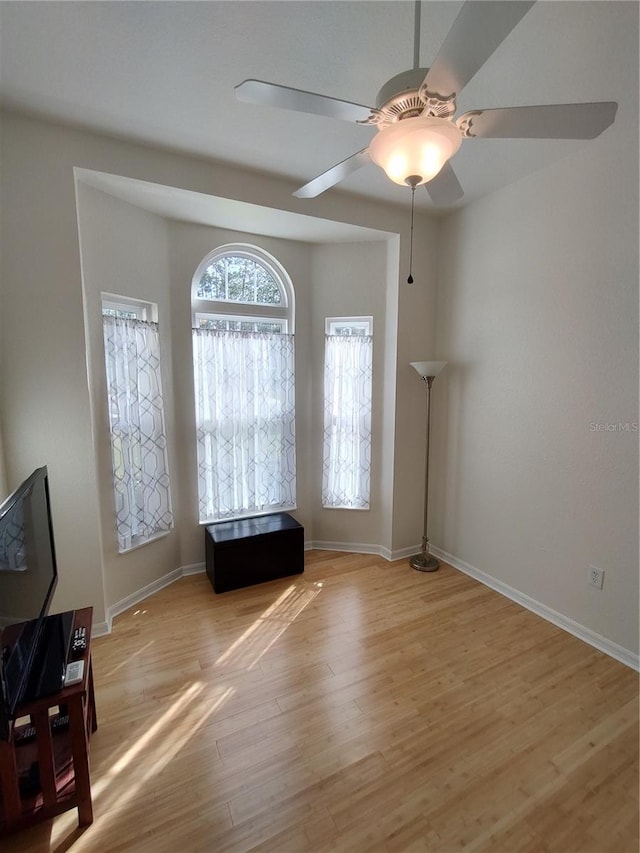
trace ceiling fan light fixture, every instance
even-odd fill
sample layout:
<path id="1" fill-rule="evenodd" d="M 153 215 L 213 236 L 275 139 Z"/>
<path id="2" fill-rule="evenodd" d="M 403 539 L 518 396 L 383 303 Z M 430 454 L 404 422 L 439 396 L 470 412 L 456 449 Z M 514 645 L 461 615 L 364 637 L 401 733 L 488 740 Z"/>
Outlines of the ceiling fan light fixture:
<path id="1" fill-rule="evenodd" d="M 419 116 L 400 120 L 380 130 L 369 145 L 369 153 L 371 160 L 382 168 L 390 179 L 397 184 L 416 186 L 426 183 L 434 178 L 446 163 L 458 150 L 462 141 L 462 133 L 450 120 L 431 116 Z"/>

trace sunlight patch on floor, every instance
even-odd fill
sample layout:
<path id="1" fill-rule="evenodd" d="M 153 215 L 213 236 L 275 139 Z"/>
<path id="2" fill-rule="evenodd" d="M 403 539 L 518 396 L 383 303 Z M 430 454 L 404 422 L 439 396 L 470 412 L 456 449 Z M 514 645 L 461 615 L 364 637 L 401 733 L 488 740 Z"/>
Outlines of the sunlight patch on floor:
<path id="1" fill-rule="evenodd" d="M 108 678 L 115 674 L 116 672 L 124 667 L 130 666 L 133 658 L 138 657 L 154 644 L 153 639 L 131 654 L 123 661 L 108 672 L 103 675 L 103 678 Z"/>
<path id="2" fill-rule="evenodd" d="M 311 585 L 302 586 L 290 585 L 252 624 L 216 661 L 216 666 L 232 669 L 241 668 L 251 670 L 300 614 L 316 597 L 321 592 L 322 582 Z"/>
<path id="3" fill-rule="evenodd" d="M 102 832 L 106 846 L 107 834 L 111 836 L 118 813 L 130 807 L 143 786 L 151 779 L 159 774 L 197 733 L 211 715 L 224 705 L 235 692 L 235 688 L 220 686 L 208 688 L 201 682 L 196 682 L 177 698 L 161 717 L 109 770 L 106 774 L 92 785 L 92 795 L 94 808 L 94 822 L 73 844 L 73 851 L 94 851 L 108 848 L 99 846 Z M 51 839 L 52 849 L 63 841 L 77 823 L 77 810 L 71 810 L 54 821 Z"/>
<path id="4" fill-rule="evenodd" d="M 112 767 L 109 775 L 114 775 L 120 773 L 132 762 L 134 758 L 150 744 L 159 732 L 166 728 L 173 719 L 183 712 L 185 705 L 194 701 L 204 688 L 203 684 L 199 682 L 190 686 L 145 733 Z"/>

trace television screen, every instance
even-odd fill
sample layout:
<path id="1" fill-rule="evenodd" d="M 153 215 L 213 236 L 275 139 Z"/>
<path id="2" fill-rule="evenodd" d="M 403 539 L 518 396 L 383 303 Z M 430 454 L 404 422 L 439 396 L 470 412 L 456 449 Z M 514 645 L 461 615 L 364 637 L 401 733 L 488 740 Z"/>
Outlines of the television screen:
<path id="1" fill-rule="evenodd" d="M 0 737 L 6 737 L 7 725 L 17 705 L 24 697 L 38 648 L 44 617 L 48 610 L 57 580 L 57 571 L 50 511 L 47 469 L 43 467 L 36 470 L 0 507 Z"/>
<path id="2" fill-rule="evenodd" d="M 41 468 L 34 473 L 0 508 L 0 627 L 39 618 L 48 606 L 57 577 L 54 546 L 50 521 L 47 475 L 46 468 Z"/>

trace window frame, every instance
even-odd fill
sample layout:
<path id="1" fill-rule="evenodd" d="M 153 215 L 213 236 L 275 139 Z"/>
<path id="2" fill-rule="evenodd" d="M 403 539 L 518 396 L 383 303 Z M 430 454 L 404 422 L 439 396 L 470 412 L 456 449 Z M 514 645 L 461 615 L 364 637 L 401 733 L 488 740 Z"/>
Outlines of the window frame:
<path id="1" fill-rule="evenodd" d="M 167 437 L 166 428 L 165 403 L 162 378 L 162 366 L 160 360 L 160 346 L 158 312 L 158 305 L 144 300 L 112 293 L 101 292 L 101 313 L 104 318 L 104 308 L 117 312 L 114 318 L 118 319 L 119 312 L 125 315 L 135 312 L 137 316 L 120 318 L 147 324 L 153 324 L 156 328 L 158 351 L 158 388 L 160 399 L 160 411 L 165 442 Z M 117 517 L 117 499 L 114 498 L 114 516 L 117 554 L 123 555 L 169 535 L 175 529 L 175 518 L 173 514 L 173 497 L 172 492 L 173 484 L 170 471 L 168 448 L 165 443 L 164 462 L 164 475 L 167 479 L 167 504 L 170 521 L 169 527 L 165 529 L 157 529 L 147 534 L 135 533 L 131 535 L 129 544 L 122 544 Z M 107 419 L 110 449 L 112 489 L 116 492 L 116 473 L 114 466 L 113 431 L 109 413 Z M 107 409 L 110 405 L 107 359 L 107 354 L 104 341 L 104 324 L 103 326 L 103 352 Z"/>
<path id="2" fill-rule="evenodd" d="M 373 316 L 358 316 L 356 317 L 335 317 L 325 318 L 325 334 L 329 336 L 339 336 L 341 333 L 335 330 L 339 327 L 349 327 L 362 329 L 357 334 L 361 334 L 367 336 L 373 336 Z M 355 331 L 349 334 L 356 334 Z"/>
<path id="3" fill-rule="evenodd" d="M 295 314 L 295 292 L 290 276 L 278 260 L 257 246 L 243 243 L 234 243 L 220 246 L 208 254 L 197 267 L 192 278 L 191 293 L 191 317 L 194 364 L 194 388 L 196 399 L 196 427 L 198 436 L 202 435 L 203 446 L 198 451 L 198 484 L 199 524 L 204 525 L 293 510 L 297 507 L 295 408 L 291 409 L 295 396 L 295 354 L 293 349 Z M 291 376 L 292 386 L 282 400 L 283 411 L 294 412 L 286 433 L 291 437 L 276 482 L 287 499 L 267 504 L 254 501 L 253 508 L 248 504 L 241 506 L 224 500 L 217 506 L 210 496 L 218 493 L 220 481 L 206 467 L 208 450 L 204 445 L 208 432 L 213 438 L 216 416 L 204 414 L 207 405 L 202 401 L 198 384 L 204 389 L 207 383 L 198 377 L 207 372 L 207 364 L 201 362 L 206 338 L 211 346 L 222 345 L 228 339 L 231 354 L 241 345 L 249 348 L 260 345 L 277 348 L 289 347 L 291 351 L 286 364 Z M 281 304 L 248 302 L 204 298 L 197 296 L 201 280 L 207 268 L 223 257 L 248 259 L 266 271 L 279 289 Z M 260 324 L 277 324 L 280 328 L 267 331 L 232 330 L 208 337 L 201 323 L 209 320 L 226 320 Z M 247 387 L 240 381 L 231 384 L 237 393 L 245 391 L 254 396 L 251 388 Z M 282 373 L 277 368 L 273 375 L 280 391 L 283 387 Z M 215 360 L 225 373 L 225 356 L 223 351 Z M 277 414 L 272 420 L 274 424 L 281 424 L 282 414 Z M 225 393 L 224 387 L 216 397 L 224 403 Z M 248 446 L 249 458 L 257 460 L 262 456 L 253 457 Z M 243 467 L 235 465 L 235 473 Z M 271 364 L 269 358 L 263 363 Z M 253 465 L 258 470 L 258 461 Z M 218 469 L 225 468 L 222 462 Z M 286 475 L 293 471 L 292 478 Z"/>
<path id="4" fill-rule="evenodd" d="M 199 320 L 208 317 L 212 319 L 229 319 L 250 321 L 266 320 L 283 321 L 283 334 L 294 334 L 295 304 L 294 289 L 289 275 L 277 259 L 258 246 L 242 243 L 232 243 L 220 246 L 208 253 L 198 266 L 192 278 L 191 299 L 192 327 L 199 325 Z M 207 267 L 213 264 L 216 260 L 226 256 L 241 257 L 252 261 L 266 269 L 276 282 L 281 295 L 281 304 L 277 305 L 201 298 L 196 295 L 202 277 Z"/>
<path id="5" fill-rule="evenodd" d="M 129 313 L 136 311 L 137 316 L 134 319 L 153 322 L 158 322 L 158 309 L 157 304 L 136 298 L 107 292 L 101 292 L 101 310 L 103 314 L 105 308 L 116 312 Z"/>
<path id="6" fill-rule="evenodd" d="M 328 449 L 326 443 L 327 419 L 331 419 L 327 412 L 326 381 L 327 359 L 326 338 L 350 338 L 362 337 L 371 339 L 371 352 L 370 377 L 371 383 L 369 392 L 370 398 L 370 407 L 364 418 L 369 420 L 369 432 L 372 433 L 373 403 L 373 316 L 356 316 L 348 317 L 325 317 L 325 359 L 324 372 L 325 392 L 323 396 L 323 417 L 324 421 L 323 440 L 323 467 L 321 500 L 322 508 L 326 510 L 340 510 L 371 511 L 372 461 L 370 456 L 367 475 L 369 488 L 366 505 L 360 506 L 349 504 L 327 503 L 325 497 L 325 469 Z M 341 327 L 351 327 L 352 331 L 346 335 L 337 331 Z"/>
<path id="7" fill-rule="evenodd" d="M 201 321 L 216 320 L 225 320 L 249 323 L 270 323 L 274 325 L 280 325 L 280 333 L 287 334 L 287 322 L 286 318 L 278 317 L 256 316 L 248 317 L 246 315 L 230 314 L 232 313 L 217 314 L 197 312 L 194 319 L 194 328 L 202 328 Z"/>

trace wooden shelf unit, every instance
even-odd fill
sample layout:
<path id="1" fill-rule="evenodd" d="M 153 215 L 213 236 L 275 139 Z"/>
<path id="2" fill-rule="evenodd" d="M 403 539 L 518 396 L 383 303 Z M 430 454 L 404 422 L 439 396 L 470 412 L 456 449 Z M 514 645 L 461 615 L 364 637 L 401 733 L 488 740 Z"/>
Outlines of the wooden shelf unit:
<path id="1" fill-rule="evenodd" d="M 23 725 L 14 725 L 9 740 L 0 740 L 0 836 L 51 817 L 72 808 L 78 808 L 79 826 L 89 825 L 93 819 L 89 764 L 89 740 L 97 725 L 91 656 L 91 639 L 92 607 L 74 611 L 73 629 L 84 626 L 86 630 L 87 647 L 83 655 L 85 665 L 82 681 L 51 695 L 20 705 L 16 713 L 16 720 L 28 717 L 30 722 Z M 35 727 L 35 739 L 21 740 L 28 725 Z M 68 725 L 58 727 L 63 712 L 68 715 Z"/>

